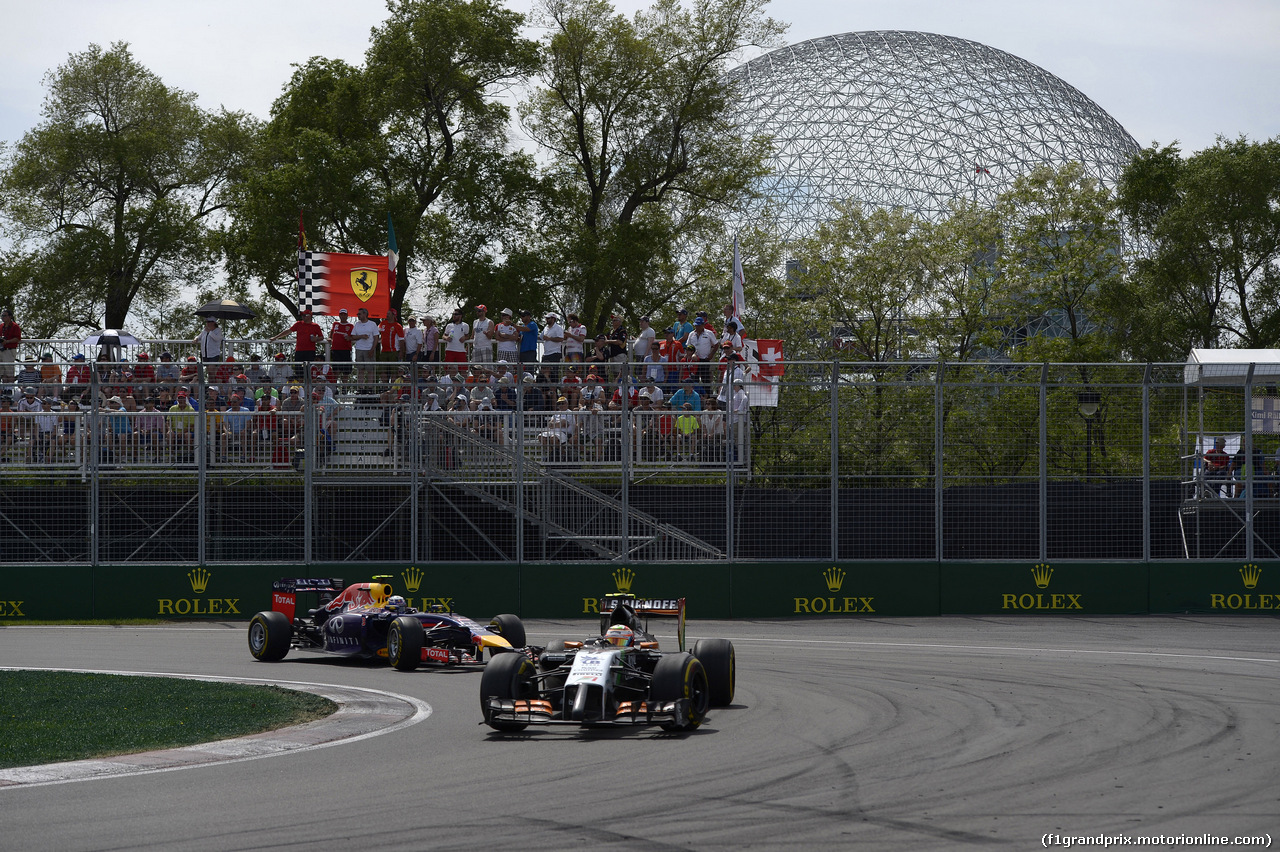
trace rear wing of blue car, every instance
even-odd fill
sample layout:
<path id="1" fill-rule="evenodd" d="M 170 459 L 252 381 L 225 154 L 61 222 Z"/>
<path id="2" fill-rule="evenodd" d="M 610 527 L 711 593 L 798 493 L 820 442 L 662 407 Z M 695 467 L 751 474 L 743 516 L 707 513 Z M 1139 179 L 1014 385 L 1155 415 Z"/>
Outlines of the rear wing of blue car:
<path id="1" fill-rule="evenodd" d="M 686 598 L 655 599 L 657 598 L 641 599 L 632 594 L 617 592 L 603 596 L 600 600 L 599 605 L 602 633 L 614 622 L 613 614 L 619 606 L 644 619 L 643 629 L 649 633 L 648 623 L 649 617 L 673 617 L 677 619 L 677 634 L 680 651 L 685 651 Z"/>

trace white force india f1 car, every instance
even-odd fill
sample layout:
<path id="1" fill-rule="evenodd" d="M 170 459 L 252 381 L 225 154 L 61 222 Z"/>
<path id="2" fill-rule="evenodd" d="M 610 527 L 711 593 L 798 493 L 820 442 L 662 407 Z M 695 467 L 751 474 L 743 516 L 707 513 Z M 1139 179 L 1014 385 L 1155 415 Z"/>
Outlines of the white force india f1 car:
<path id="1" fill-rule="evenodd" d="M 616 594 L 602 599 L 602 635 L 582 641 L 559 641 L 542 648 L 532 647 L 529 654 L 502 654 L 489 661 L 481 679 L 481 706 L 485 724 L 501 732 L 519 731 L 530 725 L 624 726 L 656 724 L 669 731 L 692 730 L 701 724 L 710 708 L 731 705 L 735 689 L 735 655 L 732 643 L 724 639 L 699 639 L 688 654 L 684 649 L 685 600 L 639 601 L 632 595 Z M 675 616 L 678 620 L 679 653 L 663 653 L 648 626 L 649 616 Z"/>

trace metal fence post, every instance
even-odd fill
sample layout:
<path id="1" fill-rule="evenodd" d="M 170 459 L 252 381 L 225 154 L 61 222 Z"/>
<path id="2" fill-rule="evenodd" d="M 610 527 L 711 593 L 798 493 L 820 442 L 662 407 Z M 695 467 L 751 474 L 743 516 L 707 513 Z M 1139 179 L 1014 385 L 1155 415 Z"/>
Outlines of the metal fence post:
<path id="1" fill-rule="evenodd" d="M 303 432 L 306 439 L 302 443 L 304 450 L 303 461 L 303 513 L 305 518 L 303 555 L 304 563 L 310 567 L 314 559 L 313 546 L 314 519 L 313 468 L 317 460 L 317 447 L 307 446 L 312 441 L 318 446 L 318 435 L 314 428 L 314 404 L 311 400 L 312 386 L 311 372 L 308 365 L 304 364 L 303 389 L 305 402 L 303 408 L 304 415 Z"/>
<path id="2" fill-rule="evenodd" d="M 201 362 L 196 375 L 200 404 L 197 414 L 196 432 L 193 443 L 197 466 L 197 564 L 203 566 L 207 564 L 207 538 L 208 534 L 207 515 L 209 511 L 207 481 L 207 455 L 209 451 L 207 410 L 208 399 L 205 370 L 209 362 Z"/>
<path id="3" fill-rule="evenodd" d="M 944 453 L 944 419 L 943 415 L 944 395 L 945 361 L 941 360 L 937 363 L 934 400 L 935 411 L 934 460 L 935 473 L 934 480 L 934 516 L 935 538 L 935 559 L 942 561 L 944 549 L 943 525 Z"/>
<path id="4" fill-rule="evenodd" d="M 1245 490 L 1245 559 L 1251 562 L 1254 558 L 1254 492 L 1253 483 L 1257 473 L 1253 448 L 1252 413 L 1252 382 L 1256 364 L 1250 362 L 1245 380 L 1243 408 L 1244 414 L 1244 451 L 1246 460 L 1244 469 L 1248 473 L 1242 479 Z"/>
<path id="5" fill-rule="evenodd" d="M 100 426 L 98 418 L 96 401 L 100 398 L 98 383 L 98 372 L 93 368 L 90 372 L 90 399 L 89 410 L 84 424 L 88 431 L 88 438 L 85 442 L 89 455 L 88 462 L 90 489 L 89 499 L 90 523 L 90 565 L 95 568 L 100 565 L 100 474 L 99 463 L 100 455 L 99 436 Z"/>
<path id="6" fill-rule="evenodd" d="M 624 363 L 618 384 L 621 406 L 621 418 L 622 426 L 620 455 L 621 459 L 621 493 L 622 535 L 619 556 L 624 561 L 630 557 L 631 525 L 629 490 L 631 476 L 632 428 L 631 419 L 632 415 L 629 406 L 629 397 L 631 373 L 631 365 Z"/>
<path id="7" fill-rule="evenodd" d="M 516 523 L 516 563 L 521 564 L 525 562 L 524 543 L 525 511 L 524 464 L 525 385 L 523 378 L 523 364 L 517 361 L 518 365 L 515 372 L 517 388 L 516 396 L 517 408 L 515 421 L 516 425 L 515 489 Z"/>
<path id="8" fill-rule="evenodd" d="M 1042 366 L 1039 393 L 1039 486 L 1038 491 L 1039 561 L 1043 562 L 1047 560 L 1047 528 L 1048 524 L 1047 507 L 1047 450 L 1048 438 L 1047 387 L 1049 368 L 1048 362 L 1043 362 Z"/>
<path id="9" fill-rule="evenodd" d="M 1144 562 L 1149 562 L 1151 558 L 1151 465 L 1150 418 L 1150 388 L 1152 377 L 1152 364 L 1147 362 L 1144 369 L 1142 391 L 1142 502 L 1143 558 Z"/>
<path id="10" fill-rule="evenodd" d="M 839 386 L 839 359 L 833 357 L 831 371 L 830 414 L 831 423 L 830 430 L 830 469 L 831 473 L 830 496 L 830 558 L 834 561 L 839 560 Z"/>

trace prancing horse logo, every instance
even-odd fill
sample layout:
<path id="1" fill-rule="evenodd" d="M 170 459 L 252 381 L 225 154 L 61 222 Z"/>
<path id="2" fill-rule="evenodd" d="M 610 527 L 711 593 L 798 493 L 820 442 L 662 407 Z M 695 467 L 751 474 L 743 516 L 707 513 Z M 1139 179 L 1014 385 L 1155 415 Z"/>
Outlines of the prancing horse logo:
<path id="1" fill-rule="evenodd" d="M 378 270 L 371 268 L 353 268 L 350 273 L 351 288 L 355 296 L 363 302 L 367 302 L 376 293 L 378 282 Z"/>

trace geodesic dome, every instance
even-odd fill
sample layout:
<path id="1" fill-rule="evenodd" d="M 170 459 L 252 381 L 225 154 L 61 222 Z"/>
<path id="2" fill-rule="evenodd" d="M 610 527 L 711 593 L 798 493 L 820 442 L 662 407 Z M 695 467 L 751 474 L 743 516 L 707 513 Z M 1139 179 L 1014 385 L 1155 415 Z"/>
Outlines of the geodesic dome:
<path id="1" fill-rule="evenodd" d="M 779 205 L 785 237 L 803 237 L 832 215 L 833 202 L 853 199 L 869 207 L 899 207 L 933 220 L 945 215 L 952 201 L 962 196 L 987 204 L 1035 166 L 1082 162 L 1088 174 L 1113 188 L 1139 146 L 1117 121 L 1083 94 L 1053 74 L 1009 53 L 964 39 L 919 32 L 877 31 L 829 36 L 774 50 L 729 72 L 743 98 L 739 116 L 746 133 L 771 136 L 774 143 L 773 170 L 756 187 Z"/>

